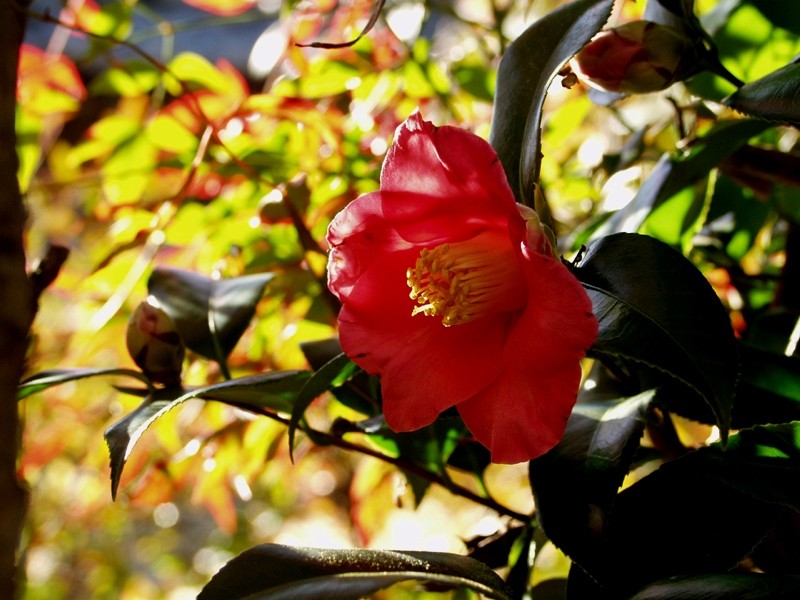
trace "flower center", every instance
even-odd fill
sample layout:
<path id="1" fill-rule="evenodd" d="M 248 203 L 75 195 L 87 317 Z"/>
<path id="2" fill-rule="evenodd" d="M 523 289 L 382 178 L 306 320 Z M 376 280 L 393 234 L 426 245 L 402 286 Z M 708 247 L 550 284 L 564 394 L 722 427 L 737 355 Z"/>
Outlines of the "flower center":
<path id="1" fill-rule="evenodd" d="M 417 304 L 412 311 L 412 315 L 441 316 L 444 327 L 466 323 L 492 312 L 517 308 L 524 300 L 524 294 L 520 292 L 521 282 L 517 260 L 507 236 L 487 231 L 467 241 L 442 244 L 433 248 L 422 249 L 414 267 L 407 270 L 407 284 L 411 289 L 410 296 Z"/>

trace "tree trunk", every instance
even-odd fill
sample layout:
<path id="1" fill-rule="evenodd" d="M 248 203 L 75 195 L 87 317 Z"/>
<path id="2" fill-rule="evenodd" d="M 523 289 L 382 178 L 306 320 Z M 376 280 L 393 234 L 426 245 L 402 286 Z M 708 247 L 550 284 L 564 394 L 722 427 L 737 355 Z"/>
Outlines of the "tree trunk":
<path id="1" fill-rule="evenodd" d="M 24 3 L 11 0 L 0 0 L 0 598 L 14 599 L 19 592 L 16 579 L 17 567 L 16 563 L 20 532 L 25 514 L 27 494 L 17 476 L 17 465 L 20 436 L 16 389 L 22 371 L 33 310 L 29 280 L 26 275 L 23 242 L 25 215 L 17 178 L 18 158 L 16 152 L 15 115 L 17 68 L 20 44 L 23 36 L 25 18 L 18 8 Z"/>

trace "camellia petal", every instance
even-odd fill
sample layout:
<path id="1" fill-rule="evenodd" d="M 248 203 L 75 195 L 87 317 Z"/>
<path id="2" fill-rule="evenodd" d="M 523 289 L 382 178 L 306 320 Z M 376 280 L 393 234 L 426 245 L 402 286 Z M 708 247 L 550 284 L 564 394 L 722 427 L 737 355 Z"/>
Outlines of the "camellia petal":
<path id="1" fill-rule="evenodd" d="M 380 191 L 357 198 L 334 219 L 329 228 L 329 287 L 343 303 L 338 323 L 342 348 L 353 361 L 381 379 L 384 415 L 390 428 L 404 432 L 428 425 L 444 410 L 455 405 L 474 436 L 491 450 L 494 462 L 526 461 L 549 450 L 559 440 L 576 397 L 580 376 L 580 361 L 597 332 L 589 298 L 567 268 L 553 254 L 551 245 L 534 212 L 522 211 L 516 204 L 496 155 L 487 141 L 455 127 L 435 127 L 415 114 L 400 126 L 383 166 Z"/>
<path id="2" fill-rule="evenodd" d="M 504 370 L 490 385 L 457 407 L 466 425 L 479 441 L 491 450 L 492 460 L 499 463 L 517 463 L 545 453 L 557 444 L 563 433 L 574 404 L 581 377 L 580 359 L 597 335 L 597 322 L 591 311 L 591 302 L 577 279 L 558 260 L 534 253 L 526 267 L 530 288 L 539 290 L 536 300 L 529 303 L 506 339 L 503 357 Z"/>
<path id="3" fill-rule="evenodd" d="M 412 115 L 399 127 L 392 145 L 386 157 L 381 174 L 381 191 L 415 192 L 427 196 L 460 201 L 459 214 L 465 218 L 482 218 L 516 217 L 515 201 L 496 153 L 486 141 L 465 130 L 450 126 L 436 127 L 422 119 L 418 112 Z M 402 210 L 402 206 L 394 206 L 391 210 Z"/>

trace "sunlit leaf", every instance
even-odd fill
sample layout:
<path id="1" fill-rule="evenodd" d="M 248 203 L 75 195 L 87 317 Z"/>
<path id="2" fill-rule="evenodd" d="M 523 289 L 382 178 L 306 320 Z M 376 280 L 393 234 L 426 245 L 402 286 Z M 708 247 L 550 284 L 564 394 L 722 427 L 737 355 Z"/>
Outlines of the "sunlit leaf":
<path id="1" fill-rule="evenodd" d="M 273 371 L 226 381 L 192 390 L 187 392 L 181 388 L 169 388 L 157 389 L 151 394 L 133 411 L 107 429 L 104 434 L 110 453 L 112 497 L 116 497 L 117 490 L 124 466 L 132 450 L 142 435 L 154 421 L 167 412 L 185 401 L 196 398 L 219 401 L 247 408 L 268 409 L 279 412 L 290 412 L 291 402 L 308 378 L 308 371 Z"/>
<path id="2" fill-rule="evenodd" d="M 280 599 L 319 598 L 342 600 L 356 600 L 402 581 L 429 582 L 443 590 L 464 588 L 476 591 L 488 598 L 504 600 L 510 598 L 504 582 L 486 565 L 468 557 L 436 552 L 398 551 L 358 549 L 350 550 L 330 550 L 265 544 L 246 551 L 230 561 L 211 579 L 198 596 L 198 600 L 234 600 L 248 598 Z"/>
<path id="3" fill-rule="evenodd" d="M 159 114 L 148 125 L 147 131 L 150 138 L 157 147 L 164 150 L 178 154 L 194 152 L 198 144 L 198 140 L 197 136 L 180 122 L 168 114 Z"/>
<path id="4" fill-rule="evenodd" d="M 343 61 L 317 60 L 312 64 L 308 73 L 298 82 L 300 95 L 305 98 L 319 98 L 331 96 L 344 92 L 358 80 L 359 72 L 354 66 Z"/>
<path id="5" fill-rule="evenodd" d="M 148 292 L 156 297 L 162 307 L 172 319 L 188 348 L 201 355 L 223 363 L 249 325 L 266 286 L 275 276 L 269 272 L 227 279 L 213 279 L 194 272 L 162 267 L 154 270 L 148 282 Z"/>
<path id="6" fill-rule="evenodd" d="M 707 243 L 711 245 L 718 243 L 724 247 L 728 256 L 735 260 L 740 260 L 753 248 L 760 230 L 765 224 L 770 214 L 770 207 L 765 203 L 759 202 L 753 190 L 738 184 L 733 180 L 723 175 L 718 175 L 715 182 L 711 204 L 705 217 L 706 223 L 701 234 L 714 238 Z"/>
<path id="7" fill-rule="evenodd" d="M 133 6 L 127 2 L 121 1 L 104 2 L 100 4 L 92 0 L 80 3 L 80 9 L 76 16 L 76 23 L 81 29 L 99 36 L 105 36 L 120 40 L 125 39 L 132 29 Z"/>
<path id="8" fill-rule="evenodd" d="M 791 124 L 800 126 L 800 63 L 795 62 L 757 80 L 747 84 L 723 100 L 724 104 L 742 113 L 775 122 Z"/>
<path id="9" fill-rule="evenodd" d="M 151 184 L 157 162 L 157 149 L 145 135 L 140 135 L 142 131 L 140 125 L 136 135 L 124 143 L 115 148 L 113 152 L 105 161 L 101 169 L 103 176 L 102 187 L 106 198 L 110 203 L 118 205 L 141 201 Z"/>
<path id="10" fill-rule="evenodd" d="M 181 81 L 196 84 L 203 88 L 222 93 L 226 92 L 230 82 L 225 73 L 203 56 L 189 52 L 184 52 L 175 57 L 168 65 L 169 74 Z M 183 91 L 178 86 L 174 91 L 177 96 Z M 175 81 L 170 77 L 167 81 Z"/>
<path id="11" fill-rule="evenodd" d="M 728 316 L 710 284 L 690 261 L 665 244 L 647 236 L 623 233 L 602 238 L 590 246 L 584 260 L 575 272 L 590 296 L 599 325 L 599 335 L 592 349 L 597 356 L 613 359 L 618 358 L 652 368 L 679 381 L 695 392 L 704 403 L 692 402 L 676 393 L 665 399 L 670 409 L 694 419 L 718 424 L 724 440 L 730 427 L 731 409 L 738 372 L 737 346 Z"/>
<path id="12" fill-rule="evenodd" d="M 31 44 L 23 44 L 20 48 L 17 95 L 21 108 L 32 113 L 44 115 L 56 113 L 77 111 L 87 94 L 81 77 L 73 61 L 64 54 L 52 55 Z"/>
<path id="13" fill-rule="evenodd" d="M 184 3 L 188 5 L 206 12 L 221 16 L 233 16 L 244 13 L 252 8 L 256 5 L 256 0 L 183 0 Z"/>
<path id="14" fill-rule="evenodd" d="M 742 119 L 743 120 L 721 121 L 704 136 L 695 142 L 684 156 L 674 156 L 663 155 L 632 201 L 622 209 L 616 212 L 594 235 L 599 236 L 620 232 L 636 232 L 656 208 L 682 190 L 700 180 L 749 140 L 769 128 L 770 124 L 761 121 Z M 688 217 L 687 222 L 692 224 L 699 214 Z"/>
<path id="15" fill-rule="evenodd" d="M 531 25 L 507 50 L 502 59 L 498 71 L 490 141 L 502 163 L 511 187 L 519 202 L 533 204 L 535 187 L 538 183 L 541 160 L 541 135 L 542 113 L 546 92 L 551 82 L 562 66 L 596 34 L 609 18 L 614 0 L 577 0 L 551 12 Z"/>
<path id="16" fill-rule="evenodd" d="M 129 369 L 115 368 L 104 369 L 86 368 L 67 368 L 42 371 L 24 380 L 19 384 L 17 398 L 21 399 L 56 385 L 67 382 L 97 376 L 123 376 L 135 378 L 150 386 L 150 381 L 142 372 Z"/>
<path id="17" fill-rule="evenodd" d="M 161 73 L 152 64 L 141 61 L 130 61 L 122 68 L 113 67 L 101 72 L 90 83 L 89 90 L 96 95 L 108 95 L 115 94 L 125 97 L 134 97 L 152 91 L 161 79 Z"/>

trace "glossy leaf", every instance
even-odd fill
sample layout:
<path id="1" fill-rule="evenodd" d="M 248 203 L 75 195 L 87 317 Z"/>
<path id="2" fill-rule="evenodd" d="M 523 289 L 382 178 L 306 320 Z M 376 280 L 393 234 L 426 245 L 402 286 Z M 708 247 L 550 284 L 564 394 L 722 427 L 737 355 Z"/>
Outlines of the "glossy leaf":
<path id="1" fill-rule="evenodd" d="M 362 371 L 349 379 L 345 385 L 331 389 L 332 394 L 344 405 L 360 413 L 374 417 L 380 414 L 380 405 L 376 399 L 378 392 L 379 384 L 377 378 L 369 375 Z M 326 339 L 300 343 L 301 349 L 306 359 L 314 371 L 319 370 L 322 366 L 342 353 L 338 338 Z"/>
<path id="2" fill-rule="evenodd" d="M 274 411 L 289 413 L 292 401 L 309 377 L 307 371 L 274 371 L 222 382 L 185 392 L 182 388 L 165 388 L 156 390 L 151 394 L 133 411 L 107 429 L 104 435 L 110 454 L 112 497 L 116 497 L 119 482 L 125 463 L 133 448 L 141 436 L 156 419 L 185 401 L 196 398 L 221 401 L 238 407 L 259 409 L 266 408 Z"/>
<path id="3" fill-rule="evenodd" d="M 800 63 L 794 62 L 755 81 L 748 83 L 723 100 L 724 104 L 742 113 L 774 122 L 791 124 L 800 126 Z"/>
<path id="4" fill-rule="evenodd" d="M 307 408 L 320 395 L 334 387 L 340 386 L 362 371 L 342 352 L 331 359 L 316 371 L 305 383 L 299 392 L 291 412 L 291 418 L 288 435 L 291 455 L 293 451 L 295 432 L 300 423 Z"/>
<path id="5" fill-rule="evenodd" d="M 162 309 L 171 317 L 188 348 L 201 355 L 223 364 L 250 323 L 266 286 L 274 278 L 272 273 L 264 273 L 228 279 L 215 280 L 194 272 L 162 267 L 154 270 L 148 282 L 148 292 L 156 297 Z"/>
<path id="6" fill-rule="evenodd" d="M 42 371 L 24 380 L 19 384 L 17 396 L 18 400 L 22 399 L 56 385 L 85 378 L 100 376 L 125 376 L 135 378 L 150 386 L 150 379 L 141 372 L 136 370 L 116 368 L 103 369 L 85 368 L 69 368 Z"/>
<path id="7" fill-rule="evenodd" d="M 529 477 L 536 501 L 539 520 L 545 532 L 552 541 L 577 563 L 592 564 L 599 549 L 597 543 L 617 491 L 629 469 L 644 429 L 647 411 L 656 393 L 651 390 L 628 399 L 602 402 L 578 403 L 568 422 L 566 431 L 560 443 L 546 455 L 532 461 L 529 466 Z"/>
<path id="8" fill-rule="evenodd" d="M 738 372 L 737 346 L 728 316 L 711 286 L 691 262 L 667 245 L 647 236 L 621 233 L 603 238 L 592 244 L 575 273 L 589 294 L 599 325 L 599 335 L 591 351 L 601 358 L 626 360 L 668 375 L 694 391 L 705 404 L 683 399 L 680 394 L 672 394 L 665 400 L 668 408 L 697 420 L 716 423 L 724 440 L 730 427 L 731 409 Z"/>
<path id="9" fill-rule="evenodd" d="M 785 485 L 800 476 L 800 424 L 794 423 L 745 430 L 732 437 L 727 451 L 717 444 L 690 453 L 666 464 L 619 494 L 594 563 L 589 569 L 590 575 L 614 595 L 627 596 L 648 583 L 678 573 L 686 574 L 725 571 L 743 559 L 776 523 L 783 514 L 795 512 L 800 504 L 800 487 Z"/>
<path id="10" fill-rule="evenodd" d="M 198 600 L 234 600 L 248 598 L 278 599 L 309 598 L 327 598 L 341 600 L 356 600 L 402 581 L 413 581 L 436 584 L 437 589 L 469 588 L 489 598 L 504 600 L 509 598 L 504 582 L 486 565 L 468 557 L 445 553 L 356 549 L 352 550 L 332 550 L 264 544 L 250 549 L 231 560 L 211 579 L 198 596 Z"/>
<path id="11" fill-rule="evenodd" d="M 533 204 L 535 187 L 538 183 L 541 160 L 541 137 L 542 111 L 547 90 L 552 80 L 567 61 L 575 54 L 596 34 L 609 18 L 614 0 L 577 0 L 549 13 L 535 22 L 516 40 L 508 48 L 501 61 L 498 71 L 491 131 L 489 140 L 497 153 L 518 202 Z"/>
<path id="12" fill-rule="evenodd" d="M 729 600 L 735 598 L 751 600 L 790 600 L 800 597 L 800 578 L 788 576 L 778 576 L 755 573 L 719 573 L 692 576 L 674 577 L 649 584 L 630 598 L 630 600 L 672 600 L 680 598 L 682 600 Z"/>

